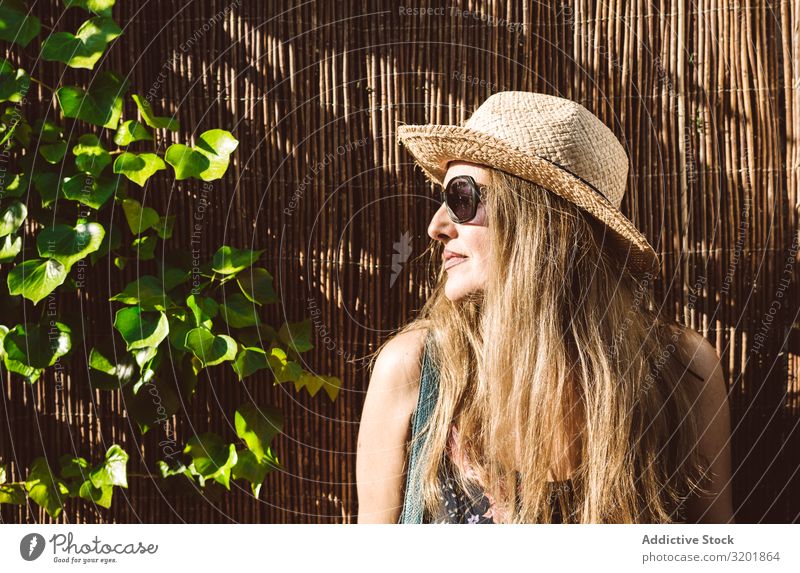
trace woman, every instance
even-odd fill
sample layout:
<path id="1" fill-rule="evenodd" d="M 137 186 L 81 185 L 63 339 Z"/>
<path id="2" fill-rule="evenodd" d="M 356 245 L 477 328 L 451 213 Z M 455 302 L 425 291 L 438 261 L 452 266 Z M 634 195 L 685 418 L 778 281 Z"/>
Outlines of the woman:
<path id="1" fill-rule="evenodd" d="M 715 349 L 695 331 L 676 324 L 654 306 L 647 287 L 659 263 L 651 245 L 619 211 L 627 180 L 628 157 L 612 132 L 584 107 L 566 99 L 528 92 L 500 92 L 489 97 L 463 126 L 400 126 L 398 136 L 431 181 L 443 186 L 443 202 L 428 227 L 434 258 L 444 262 L 432 295 L 419 316 L 383 345 L 374 361 L 359 432 L 357 464 L 359 522 L 632 523 L 733 522 L 730 465 L 730 423 L 725 384 Z"/>

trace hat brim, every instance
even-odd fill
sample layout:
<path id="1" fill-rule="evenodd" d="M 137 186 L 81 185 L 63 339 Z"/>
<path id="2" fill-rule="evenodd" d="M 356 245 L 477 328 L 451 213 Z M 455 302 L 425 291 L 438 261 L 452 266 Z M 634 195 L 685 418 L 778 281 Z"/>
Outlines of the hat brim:
<path id="1" fill-rule="evenodd" d="M 461 160 L 489 166 L 517 176 L 542 186 L 579 206 L 591 215 L 608 229 L 610 239 L 626 258 L 626 262 L 636 274 L 657 273 L 660 266 L 658 255 L 645 237 L 626 216 L 597 190 L 588 183 L 560 166 L 546 159 L 521 151 L 490 135 L 467 127 L 451 125 L 398 125 L 397 139 L 410 153 L 430 181 L 442 186 L 449 161 Z"/>

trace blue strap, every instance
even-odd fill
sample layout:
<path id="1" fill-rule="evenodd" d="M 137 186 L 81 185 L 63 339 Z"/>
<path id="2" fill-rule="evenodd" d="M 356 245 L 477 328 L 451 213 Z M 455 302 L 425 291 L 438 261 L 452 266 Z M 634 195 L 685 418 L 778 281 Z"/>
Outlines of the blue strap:
<path id="1" fill-rule="evenodd" d="M 420 486 L 415 479 L 414 475 L 427 435 L 427 430 L 425 426 L 431 415 L 437 400 L 439 375 L 438 371 L 430 356 L 429 347 L 431 340 L 430 336 L 426 338 L 422 362 L 418 403 L 412 415 L 412 438 L 407 470 L 403 507 L 398 523 L 422 523 L 424 510 Z"/>

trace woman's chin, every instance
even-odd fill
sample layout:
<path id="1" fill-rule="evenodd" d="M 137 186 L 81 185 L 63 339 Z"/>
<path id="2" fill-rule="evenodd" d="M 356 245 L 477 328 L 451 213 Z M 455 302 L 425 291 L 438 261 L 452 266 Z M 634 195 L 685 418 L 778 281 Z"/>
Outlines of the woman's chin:
<path id="1" fill-rule="evenodd" d="M 457 302 L 463 297 L 461 296 L 452 294 L 446 290 L 445 291 L 446 298 L 452 302 Z"/>
<path id="2" fill-rule="evenodd" d="M 445 296 L 452 302 L 457 302 L 463 300 L 471 292 L 476 289 L 469 288 L 462 284 L 458 284 L 458 281 L 448 281 L 445 286 Z"/>

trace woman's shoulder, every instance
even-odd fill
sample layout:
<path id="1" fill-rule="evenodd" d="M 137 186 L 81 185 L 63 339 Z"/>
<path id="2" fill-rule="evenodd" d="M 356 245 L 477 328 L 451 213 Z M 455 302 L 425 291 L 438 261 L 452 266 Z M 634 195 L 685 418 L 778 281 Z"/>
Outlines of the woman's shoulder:
<path id="1" fill-rule="evenodd" d="M 709 469 L 708 474 L 711 478 L 710 495 L 691 496 L 687 502 L 687 516 L 690 522 L 734 523 L 731 487 L 731 416 L 727 387 L 720 358 L 714 346 L 701 334 L 689 327 L 678 325 L 674 331 L 678 341 L 676 346 L 684 356 L 686 367 L 696 373 L 697 383 L 691 387 L 697 391 L 692 407 L 696 415 L 698 435 L 697 449 L 703 462 Z"/>
<path id="2" fill-rule="evenodd" d="M 698 378 L 708 382 L 710 377 L 717 373 L 720 363 L 720 358 L 714 346 L 701 334 L 692 328 L 679 323 L 675 323 L 670 326 L 674 343 L 680 358 L 688 370 Z"/>
<path id="3" fill-rule="evenodd" d="M 369 388 L 370 390 L 389 393 L 400 403 L 410 407 L 409 414 L 416 405 L 425 342 L 428 332 L 427 328 L 412 329 L 397 334 L 385 342 L 380 349 L 374 362 Z"/>
<path id="4" fill-rule="evenodd" d="M 425 346 L 425 340 L 428 334 L 428 328 L 419 328 L 412 330 L 407 330 L 393 336 L 385 342 L 378 353 L 372 373 L 370 384 L 374 383 L 376 375 L 380 378 L 380 382 L 399 391 L 410 391 L 417 390 L 419 386 L 419 379 L 422 367 L 422 356 Z"/>
<path id="5" fill-rule="evenodd" d="M 366 395 L 359 428 L 356 469 L 359 504 L 359 522 L 396 523 L 403 503 L 403 489 L 407 456 L 407 443 L 411 427 L 411 417 L 417 402 L 422 356 L 426 332 L 415 329 L 399 333 L 384 343 L 373 358 L 371 376 Z"/>

